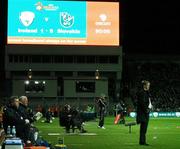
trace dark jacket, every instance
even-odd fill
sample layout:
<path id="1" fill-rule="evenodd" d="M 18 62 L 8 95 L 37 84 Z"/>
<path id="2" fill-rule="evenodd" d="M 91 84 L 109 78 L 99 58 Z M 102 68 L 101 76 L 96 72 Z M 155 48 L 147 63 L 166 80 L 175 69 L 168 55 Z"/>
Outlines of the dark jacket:
<path id="1" fill-rule="evenodd" d="M 63 126 L 70 125 L 71 121 L 71 115 L 72 117 L 71 113 L 72 115 L 71 110 L 69 111 L 65 110 L 67 109 L 62 109 L 64 110 L 60 111 L 59 116 L 59 122 L 60 126 Z"/>
<path id="2" fill-rule="evenodd" d="M 18 110 L 20 114 L 24 119 L 28 119 L 30 122 L 31 123 L 35 121 L 34 117 L 34 113 L 33 113 L 32 109 L 27 106 L 24 105 L 20 103 L 19 106 Z"/>
<path id="3" fill-rule="evenodd" d="M 106 109 L 106 102 L 102 100 L 104 99 L 99 98 L 98 103 L 99 108 L 99 112 L 102 113 L 103 112 L 104 113 Z"/>
<path id="4" fill-rule="evenodd" d="M 149 119 L 149 107 L 148 109 L 149 102 L 149 98 L 150 96 L 149 91 L 146 91 L 142 90 L 138 92 L 137 95 L 137 115 L 136 120 L 138 124 L 142 122 L 147 122 Z"/>
<path id="5" fill-rule="evenodd" d="M 7 127 L 10 126 L 11 126 L 12 129 L 12 126 L 15 126 L 16 130 L 16 136 L 20 138 L 25 141 L 28 139 L 29 128 L 26 124 L 24 119 L 21 115 L 19 111 L 20 110 L 15 107 L 11 106 L 7 105 L 9 106 L 5 106 L 4 109 L 3 122 L 3 126 L 5 130 L 6 134 L 7 132 Z"/>

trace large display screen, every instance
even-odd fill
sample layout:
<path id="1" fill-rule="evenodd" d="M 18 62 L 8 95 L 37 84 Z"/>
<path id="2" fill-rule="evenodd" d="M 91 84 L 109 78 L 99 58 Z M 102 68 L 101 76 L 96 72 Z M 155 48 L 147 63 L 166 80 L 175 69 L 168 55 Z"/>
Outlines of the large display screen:
<path id="1" fill-rule="evenodd" d="M 101 2 L 79 1 L 68 1 L 46 0 L 8 0 L 8 31 L 7 44 L 32 44 L 67 45 L 91 45 L 114 46 L 119 46 L 120 41 L 119 36 L 120 33 L 119 28 L 119 2 Z"/>

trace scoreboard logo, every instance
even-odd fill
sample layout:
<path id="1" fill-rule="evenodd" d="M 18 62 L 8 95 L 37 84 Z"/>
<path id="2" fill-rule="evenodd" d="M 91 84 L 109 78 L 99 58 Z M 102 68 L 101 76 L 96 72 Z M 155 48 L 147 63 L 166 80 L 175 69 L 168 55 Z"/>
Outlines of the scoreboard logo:
<path id="1" fill-rule="evenodd" d="M 74 16 L 72 16 L 67 12 L 60 12 L 60 22 L 61 26 L 66 27 L 64 28 L 69 28 L 73 26 L 74 22 Z"/>
<path id="2" fill-rule="evenodd" d="M 33 12 L 27 11 L 23 11 L 25 12 L 21 12 L 19 17 L 20 21 L 23 25 L 27 27 L 31 25 L 35 17 L 35 14 Z"/>

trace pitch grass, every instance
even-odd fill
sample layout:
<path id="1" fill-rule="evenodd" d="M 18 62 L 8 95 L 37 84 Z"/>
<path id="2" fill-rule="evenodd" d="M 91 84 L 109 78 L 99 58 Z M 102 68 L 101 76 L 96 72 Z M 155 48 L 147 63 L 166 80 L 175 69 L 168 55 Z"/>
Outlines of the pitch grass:
<path id="1" fill-rule="evenodd" d="M 67 135 L 61 126 L 60 128 L 57 117 L 51 124 L 39 122 L 34 123 L 40 129 L 40 134 L 44 139 L 53 144 L 57 144 L 59 138 L 64 138 L 64 142 L 67 146 L 68 149 L 141 149 L 145 148 L 154 149 L 180 149 L 180 118 L 151 118 L 149 124 L 147 135 L 147 142 L 151 146 L 141 146 L 138 144 L 139 138 L 139 125 L 132 126 L 132 130 L 131 134 L 128 127 L 121 124 L 114 125 L 114 117 L 105 117 L 105 124 L 106 130 L 97 128 L 98 121 L 94 121 L 86 122 L 85 129 L 90 133 L 94 133 L 97 135 L 79 135 L 79 132 L 72 135 Z M 136 120 L 132 118 L 126 118 L 126 122 L 131 122 Z M 47 135 L 50 133 L 54 133 L 54 135 Z"/>

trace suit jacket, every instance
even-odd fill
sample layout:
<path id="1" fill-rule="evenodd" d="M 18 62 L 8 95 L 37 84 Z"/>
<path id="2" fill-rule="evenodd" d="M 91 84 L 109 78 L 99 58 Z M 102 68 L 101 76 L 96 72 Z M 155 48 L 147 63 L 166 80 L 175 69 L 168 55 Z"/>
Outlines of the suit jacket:
<path id="1" fill-rule="evenodd" d="M 149 91 L 146 91 L 142 90 L 138 92 L 137 95 L 137 115 L 136 119 L 137 123 L 138 124 L 142 122 L 148 122 L 149 118 L 149 107 L 148 109 L 149 102 L 149 98 L 150 96 Z"/>
<path id="2" fill-rule="evenodd" d="M 24 119 L 19 112 L 19 111 L 20 110 L 15 107 L 11 106 L 7 105 L 9 106 L 5 106 L 4 111 L 3 121 L 4 123 L 3 127 L 4 127 L 6 134 L 7 132 L 7 128 L 10 124 L 11 128 L 13 126 L 15 126 L 16 130 L 16 136 L 20 138 L 25 141 L 28 139 L 29 130 L 29 126 L 27 125 L 26 124 Z"/>

